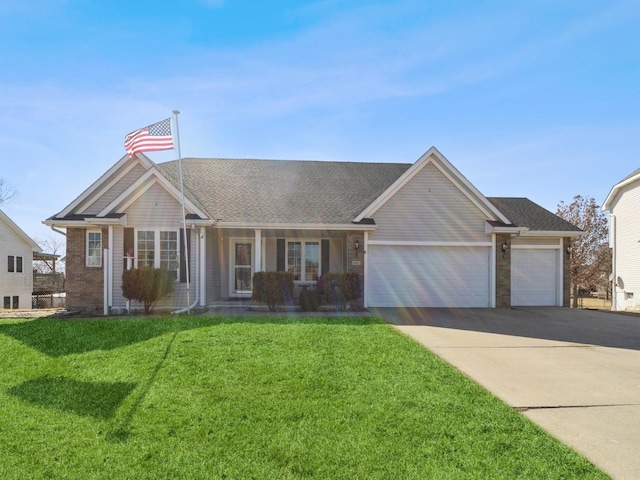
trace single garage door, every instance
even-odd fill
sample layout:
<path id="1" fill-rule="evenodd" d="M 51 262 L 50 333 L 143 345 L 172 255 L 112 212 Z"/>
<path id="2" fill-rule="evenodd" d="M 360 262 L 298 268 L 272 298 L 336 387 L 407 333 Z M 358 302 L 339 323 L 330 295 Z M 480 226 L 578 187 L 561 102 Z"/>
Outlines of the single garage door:
<path id="1" fill-rule="evenodd" d="M 511 278 L 511 305 L 516 306 L 556 306 L 558 293 L 558 249 L 512 249 Z"/>
<path id="2" fill-rule="evenodd" d="M 441 247 L 369 245 L 365 286 L 367 294 L 367 306 L 376 307 L 489 307 L 489 255 L 490 251 L 488 247 Z"/>

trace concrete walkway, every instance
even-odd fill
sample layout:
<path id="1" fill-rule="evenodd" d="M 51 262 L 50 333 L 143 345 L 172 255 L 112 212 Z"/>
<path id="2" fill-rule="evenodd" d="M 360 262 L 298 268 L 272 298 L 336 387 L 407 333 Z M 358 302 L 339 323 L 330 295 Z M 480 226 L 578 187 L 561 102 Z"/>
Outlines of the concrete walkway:
<path id="1" fill-rule="evenodd" d="M 545 308 L 483 309 L 375 309 L 372 313 L 385 319 L 435 353 L 559 439 L 583 455 L 614 479 L 640 479 L 640 338 L 640 316 L 593 311 L 549 307 Z"/>

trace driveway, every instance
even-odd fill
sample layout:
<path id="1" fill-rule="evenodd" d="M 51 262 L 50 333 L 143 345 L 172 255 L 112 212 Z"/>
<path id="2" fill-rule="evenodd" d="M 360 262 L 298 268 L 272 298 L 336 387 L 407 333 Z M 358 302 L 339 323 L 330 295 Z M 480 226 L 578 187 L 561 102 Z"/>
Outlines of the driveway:
<path id="1" fill-rule="evenodd" d="M 511 309 L 369 309 L 372 313 L 384 319 L 428 348 L 559 439 L 586 457 L 614 479 L 640 479 L 640 324 L 640 316 L 597 311 L 549 307 L 520 307 Z"/>

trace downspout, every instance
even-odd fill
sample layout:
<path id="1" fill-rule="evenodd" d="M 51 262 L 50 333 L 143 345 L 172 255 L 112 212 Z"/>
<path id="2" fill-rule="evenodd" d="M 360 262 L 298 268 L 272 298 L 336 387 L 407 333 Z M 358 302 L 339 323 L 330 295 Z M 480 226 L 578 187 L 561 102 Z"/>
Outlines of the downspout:
<path id="1" fill-rule="evenodd" d="M 180 314 L 188 312 L 196 306 L 199 301 L 199 288 L 200 278 L 199 269 L 200 247 L 200 243 L 199 239 L 195 242 L 196 256 L 195 260 L 196 274 L 195 276 L 196 280 L 196 286 L 195 291 L 196 293 L 195 298 L 192 304 L 184 308 L 179 309 L 172 312 L 172 314 Z M 190 268 L 186 264 L 185 268 Z"/>

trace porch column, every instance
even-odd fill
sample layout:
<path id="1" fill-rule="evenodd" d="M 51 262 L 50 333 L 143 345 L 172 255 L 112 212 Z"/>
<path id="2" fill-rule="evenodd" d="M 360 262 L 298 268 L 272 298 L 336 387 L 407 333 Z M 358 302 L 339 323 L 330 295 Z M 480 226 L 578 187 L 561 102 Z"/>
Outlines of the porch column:
<path id="1" fill-rule="evenodd" d="M 262 249 L 261 234 L 261 230 L 257 229 L 254 230 L 255 236 L 254 242 L 255 246 L 254 261 L 254 272 L 262 272 Z"/>

